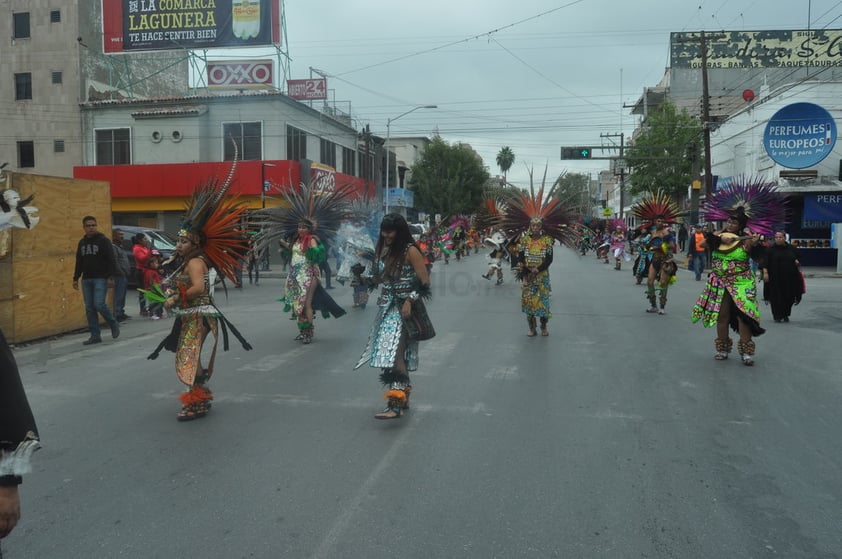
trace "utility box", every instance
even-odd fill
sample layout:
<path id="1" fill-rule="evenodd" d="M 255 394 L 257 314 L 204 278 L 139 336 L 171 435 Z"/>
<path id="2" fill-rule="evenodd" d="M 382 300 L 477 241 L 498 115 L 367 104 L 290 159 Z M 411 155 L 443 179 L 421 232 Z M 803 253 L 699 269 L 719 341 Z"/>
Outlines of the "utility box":
<path id="1" fill-rule="evenodd" d="M 78 242 L 84 234 L 82 220 L 85 215 L 92 215 L 97 219 L 100 232 L 110 238 L 112 224 L 110 187 L 108 182 L 5 172 L 0 179 L 0 190 L 13 189 L 24 199 L 34 194 L 34 199 L 28 205 L 38 207 L 39 223 L 31 229 L 11 228 L 0 232 L 0 328 L 10 343 L 18 343 L 87 328 L 82 292 L 72 289 L 72 280 L 75 267 L 75 255 Z"/>

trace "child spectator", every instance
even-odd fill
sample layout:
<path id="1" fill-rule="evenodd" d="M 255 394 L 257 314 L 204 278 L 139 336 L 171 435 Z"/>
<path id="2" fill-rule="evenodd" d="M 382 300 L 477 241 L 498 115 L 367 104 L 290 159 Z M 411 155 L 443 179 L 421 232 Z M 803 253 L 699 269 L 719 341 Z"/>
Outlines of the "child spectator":
<path id="1" fill-rule="evenodd" d="M 162 257 L 159 251 L 153 249 L 143 271 L 143 288 L 150 291 L 156 285 L 160 285 L 163 279 L 161 271 L 161 267 Z M 149 316 L 154 320 L 164 318 L 164 310 L 163 303 L 150 303 L 148 305 Z"/>

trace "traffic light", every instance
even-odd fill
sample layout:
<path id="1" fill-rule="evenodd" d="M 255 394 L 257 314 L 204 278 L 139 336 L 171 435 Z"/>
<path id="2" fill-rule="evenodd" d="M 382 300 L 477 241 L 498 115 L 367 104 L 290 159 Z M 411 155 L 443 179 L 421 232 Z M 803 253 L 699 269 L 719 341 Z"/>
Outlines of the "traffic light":
<path id="1" fill-rule="evenodd" d="M 591 148 L 587 147 L 561 147 L 561 160 L 580 159 L 591 159 L 592 155 Z"/>

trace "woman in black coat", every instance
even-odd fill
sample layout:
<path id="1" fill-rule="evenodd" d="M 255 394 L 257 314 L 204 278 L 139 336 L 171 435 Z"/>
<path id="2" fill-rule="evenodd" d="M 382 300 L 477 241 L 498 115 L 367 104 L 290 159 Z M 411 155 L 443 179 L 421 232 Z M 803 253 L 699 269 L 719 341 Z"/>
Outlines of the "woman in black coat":
<path id="1" fill-rule="evenodd" d="M 786 233 L 778 230 L 775 234 L 774 244 L 766 250 L 764 265 L 762 269 L 764 285 L 763 295 L 765 300 L 770 304 L 775 322 L 789 322 L 792 306 L 800 303 L 804 291 L 797 250 L 786 241 Z"/>

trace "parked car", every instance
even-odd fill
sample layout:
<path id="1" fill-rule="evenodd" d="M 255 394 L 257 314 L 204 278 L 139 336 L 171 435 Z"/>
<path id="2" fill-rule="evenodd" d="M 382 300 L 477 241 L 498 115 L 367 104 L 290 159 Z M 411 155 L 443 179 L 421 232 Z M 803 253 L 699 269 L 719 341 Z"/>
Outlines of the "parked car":
<path id="1" fill-rule="evenodd" d="M 151 247 L 160 252 L 163 259 L 166 260 L 175 252 L 177 240 L 175 236 L 163 230 L 137 226 L 115 225 L 114 228 L 119 229 L 124 232 L 123 248 L 127 253 L 131 268 L 135 269 L 135 263 L 132 250 L 133 244 L 132 239 L 139 233 L 143 233 L 151 242 Z M 136 288 L 138 285 L 137 278 L 133 273 L 128 279 L 128 288 Z"/>

